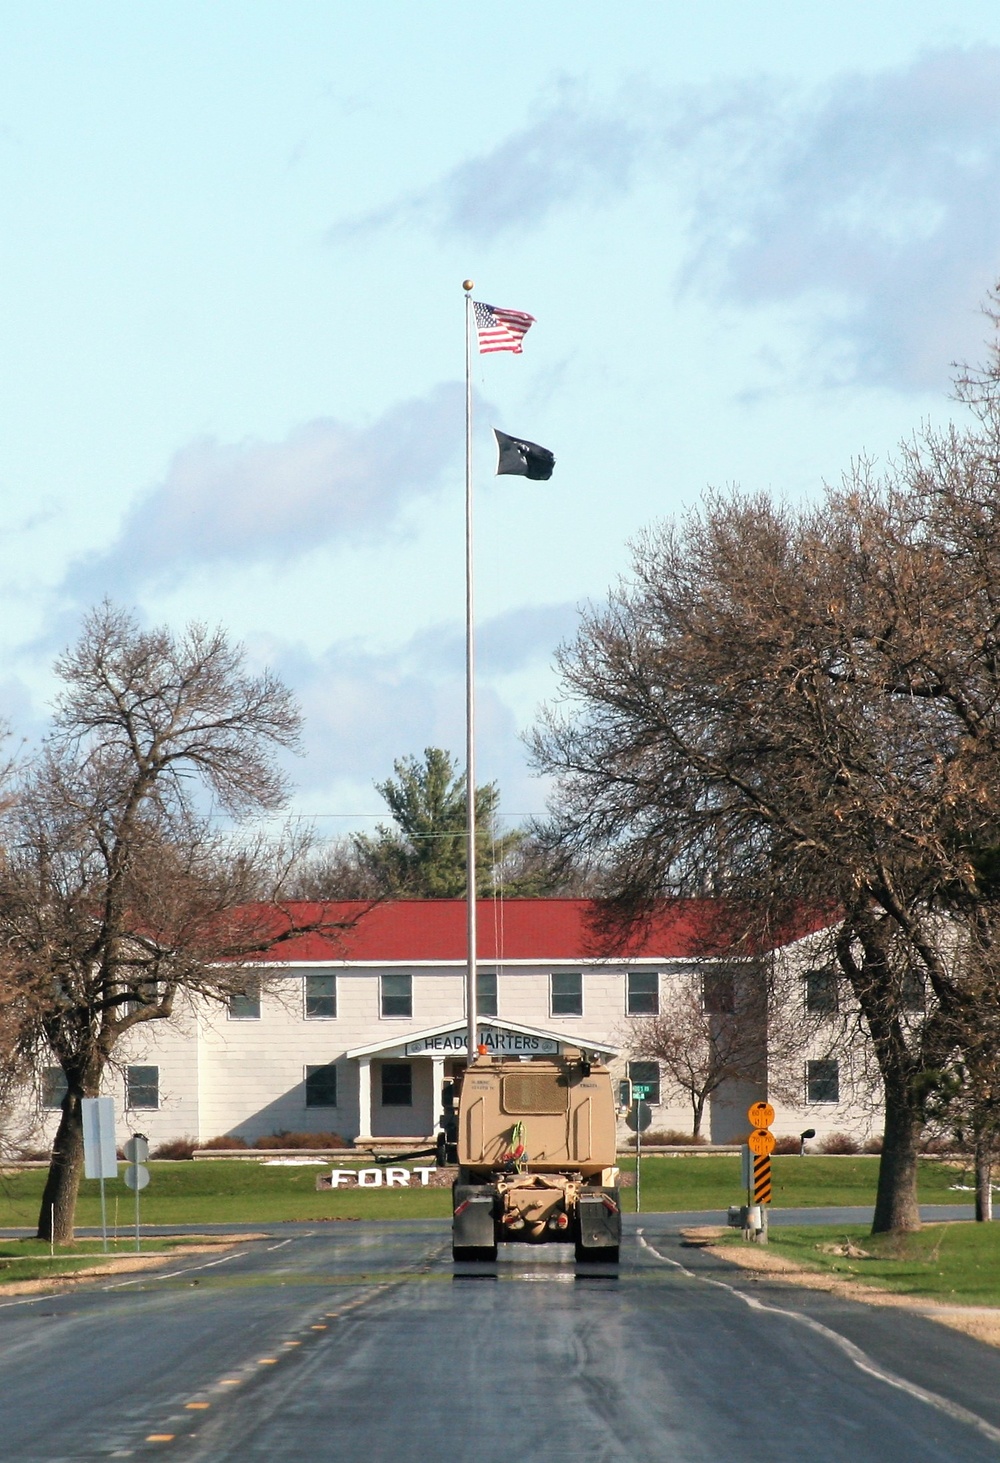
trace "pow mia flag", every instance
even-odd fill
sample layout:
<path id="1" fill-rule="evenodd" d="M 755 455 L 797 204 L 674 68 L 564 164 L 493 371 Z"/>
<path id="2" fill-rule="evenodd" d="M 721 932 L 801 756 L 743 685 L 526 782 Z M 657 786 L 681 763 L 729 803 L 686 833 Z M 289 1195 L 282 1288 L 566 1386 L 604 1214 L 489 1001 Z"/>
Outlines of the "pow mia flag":
<path id="1" fill-rule="evenodd" d="M 497 475 L 522 475 L 534 480 L 547 480 L 551 478 L 555 461 L 554 453 L 545 448 L 529 441 L 511 436 L 494 428 L 498 451 Z"/>

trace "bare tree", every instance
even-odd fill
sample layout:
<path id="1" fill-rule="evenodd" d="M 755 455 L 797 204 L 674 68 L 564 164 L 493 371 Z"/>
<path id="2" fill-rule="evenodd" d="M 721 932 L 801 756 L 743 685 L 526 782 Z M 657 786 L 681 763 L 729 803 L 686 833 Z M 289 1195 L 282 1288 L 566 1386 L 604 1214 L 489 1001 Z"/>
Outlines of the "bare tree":
<path id="1" fill-rule="evenodd" d="M 145 1022 L 170 1018 L 181 995 L 219 1000 L 244 987 L 248 976 L 239 964 L 301 929 L 322 926 L 323 910 L 309 909 L 310 925 L 300 923 L 301 910 L 277 905 L 297 850 L 215 830 L 213 811 L 238 822 L 280 807 L 287 792 L 273 753 L 296 744 L 300 718 L 287 689 L 271 674 L 251 675 L 224 633 L 193 626 L 175 640 L 166 630 L 142 631 L 130 616 L 106 604 L 87 617 L 79 643 L 56 663 L 62 686 L 51 735 L 35 763 L 26 770 L 3 820 L 4 863 L 0 868 L 0 933 L 19 988 L 18 1049 L 36 1062 L 54 1059 L 62 1067 L 67 1087 L 41 1207 L 39 1237 L 70 1241 L 82 1164 L 81 1099 L 98 1095 L 102 1078 L 124 1036 Z M 202 811 L 196 800 L 204 793 L 211 803 Z"/>
<path id="2" fill-rule="evenodd" d="M 631 1019 L 625 1041 L 631 1057 L 658 1062 L 663 1086 L 667 1093 L 690 1102 L 692 1114 L 692 1135 L 699 1139 L 708 1101 L 727 1081 L 762 1081 L 766 1068 L 766 986 L 759 970 L 746 971 L 730 966 L 671 979 L 659 1014 Z"/>
<path id="3" fill-rule="evenodd" d="M 591 613 L 561 659 L 568 710 L 546 716 L 534 742 L 537 763 L 559 779 L 557 810 L 568 843 L 607 852 L 613 912 L 620 921 L 642 920 L 664 895 L 723 892 L 778 926 L 792 907 L 807 907 L 836 925 L 835 957 L 850 984 L 877 1061 L 885 1103 L 885 1129 L 874 1228 L 917 1228 L 916 1161 L 928 1094 L 927 1074 L 942 1071 L 962 1034 L 974 1032 L 990 994 L 953 960 L 957 930 L 998 903 L 987 871 L 1000 846 L 1000 457 L 997 440 L 984 428 L 929 437 L 906 448 L 899 464 L 879 481 L 864 462 L 818 508 L 793 512 L 761 498 L 713 497 L 681 525 L 651 532 L 636 546 L 632 581 L 614 593 L 606 610 Z M 916 987 L 925 994 L 919 1010 L 907 996 Z"/>

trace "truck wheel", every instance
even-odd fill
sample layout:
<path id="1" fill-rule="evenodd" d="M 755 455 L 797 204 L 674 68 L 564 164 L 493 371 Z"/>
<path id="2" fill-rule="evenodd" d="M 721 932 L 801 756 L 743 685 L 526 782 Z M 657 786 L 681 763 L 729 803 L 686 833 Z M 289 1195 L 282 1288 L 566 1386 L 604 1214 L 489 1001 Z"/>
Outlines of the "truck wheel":
<path id="1" fill-rule="evenodd" d="M 577 1263 L 594 1264 L 592 1263 L 618 1265 L 620 1257 L 620 1246 L 587 1247 L 577 1242 L 575 1246 L 575 1258 Z"/>
<path id="2" fill-rule="evenodd" d="M 452 1257 L 454 1262 L 485 1262 L 490 1263 L 497 1260 L 497 1246 L 469 1247 L 452 1245 Z"/>

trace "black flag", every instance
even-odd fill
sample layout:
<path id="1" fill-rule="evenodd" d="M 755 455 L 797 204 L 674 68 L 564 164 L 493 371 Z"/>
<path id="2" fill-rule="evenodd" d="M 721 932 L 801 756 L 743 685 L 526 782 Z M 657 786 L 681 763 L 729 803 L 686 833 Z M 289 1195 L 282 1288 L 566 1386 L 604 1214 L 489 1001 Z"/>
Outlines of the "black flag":
<path id="1" fill-rule="evenodd" d="M 510 436 L 494 428 L 498 451 L 497 475 L 515 474 L 522 475 L 534 480 L 547 480 L 551 478 L 555 460 L 553 453 L 547 449 L 529 441 Z"/>

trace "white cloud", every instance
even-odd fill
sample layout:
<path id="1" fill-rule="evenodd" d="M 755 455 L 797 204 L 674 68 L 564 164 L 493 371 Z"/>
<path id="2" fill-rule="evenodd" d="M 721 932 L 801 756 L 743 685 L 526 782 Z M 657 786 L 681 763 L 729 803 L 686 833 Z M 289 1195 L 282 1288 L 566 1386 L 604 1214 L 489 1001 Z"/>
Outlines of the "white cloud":
<path id="1" fill-rule="evenodd" d="M 910 389 L 940 389 L 956 356 L 976 353 L 985 330 L 976 308 L 1000 271 L 1000 49 L 984 47 L 930 52 L 902 69 L 842 78 L 823 93 L 803 97 L 776 88 L 733 98 L 730 106 L 691 119 L 692 156 L 712 159 L 694 191 L 691 282 L 743 305 L 796 304 L 805 308 L 814 345 L 839 348 L 843 375 Z"/>
<path id="2" fill-rule="evenodd" d="M 140 583 L 172 580 L 201 563 L 287 561 L 333 538 L 363 539 L 391 531 L 407 502 L 433 491 L 462 441 L 463 391 L 459 385 L 439 385 L 425 397 L 397 404 L 366 429 L 323 418 L 297 428 L 281 442 L 251 441 L 228 445 L 210 438 L 190 444 L 176 454 L 163 481 L 130 509 L 117 540 L 105 551 L 77 563 L 67 577 L 67 589 L 79 599 L 123 590 Z"/>
<path id="3" fill-rule="evenodd" d="M 902 68 L 842 76 L 828 87 L 807 92 L 780 80 L 716 84 L 672 93 L 641 85 L 613 105 L 597 105 L 580 89 L 566 83 L 531 123 L 486 153 L 468 159 L 422 191 L 337 227 L 336 237 L 349 238 L 405 222 L 487 243 L 545 223 L 555 208 L 619 204 L 639 180 L 660 179 L 665 217 L 647 223 L 652 250 L 661 225 L 687 232 L 688 262 L 682 283 L 706 296 L 745 307 L 788 307 L 803 332 L 803 356 L 794 369 L 812 377 L 888 385 L 905 390 L 941 390 L 953 359 L 978 355 L 986 329 L 977 308 L 1000 271 L 1000 48 L 984 45 L 927 51 Z"/>
<path id="4" fill-rule="evenodd" d="M 271 646 L 267 659 L 289 683 L 295 685 L 305 713 L 304 759 L 289 768 L 301 791 L 297 802 L 308 811 L 316 811 L 317 799 L 339 807 L 359 799 L 378 807 L 371 783 L 389 774 L 395 759 L 432 745 L 444 747 L 464 764 L 464 637 L 459 625 L 443 625 L 420 631 L 398 648 L 376 654 L 358 642 L 336 644 L 318 658 L 291 647 Z M 479 780 L 499 780 L 506 810 L 520 814 L 542 810 L 545 785 L 529 774 L 516 718 L 497 679 L 552 657 L 557 643 L 573 632 L 579 616 L 571 604 L 519 608 L 485 621 L 478 629 L 479 673 L 477 700 Z"/>
<path id="5" fill-rule="evenodd" d="M 489 152 L 461 163 L 432 185 L 370 213 L 341 222 L 330 231 L 332 240 L 361 238 L 387 227 L 423 221 L 441 233 L 457 233 L 486 244 L 512 230 L 543 223 L 553 210 L 566 203 L 579 201 L 602 202 L 627 190 L 643 144 L 642 128 L 633 120 L 610 111 L 597 111 L 583 92 L 571 83 L 562 83 L 554 102 L 543 105 L 533 123 L 514 133 Z"/>

